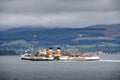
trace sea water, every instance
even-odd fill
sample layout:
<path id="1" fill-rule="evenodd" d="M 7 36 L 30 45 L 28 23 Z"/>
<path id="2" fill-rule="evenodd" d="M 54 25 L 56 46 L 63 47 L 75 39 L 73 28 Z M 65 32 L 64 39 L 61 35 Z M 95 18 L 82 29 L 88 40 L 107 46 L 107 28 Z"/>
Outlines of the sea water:
<path id="1" fill-rule="evenodd" d="M 20 56 L 0 56 L 0 80 L 120 80 L 120 55 L 103 55 L 105 56 L 100 56 L 101 60 L 99 61 L 36 61 L 22 60 L 21 61 Z"/>

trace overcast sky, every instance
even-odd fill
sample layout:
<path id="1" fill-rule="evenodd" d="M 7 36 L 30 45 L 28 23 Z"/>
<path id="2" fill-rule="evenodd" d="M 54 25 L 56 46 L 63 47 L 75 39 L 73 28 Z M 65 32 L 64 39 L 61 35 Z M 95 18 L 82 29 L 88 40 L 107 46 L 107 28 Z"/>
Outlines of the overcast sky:
<path id="1" fill-rule="evenodd" d="M 81 27 L 98 24 L 113 24 L 120 23 L 120 0 L 0 0 L 0 29 L 4 28 L 10 28 L 22 26 L 31 26 L 35 25 L 37 26 L 54 27 Z"/>

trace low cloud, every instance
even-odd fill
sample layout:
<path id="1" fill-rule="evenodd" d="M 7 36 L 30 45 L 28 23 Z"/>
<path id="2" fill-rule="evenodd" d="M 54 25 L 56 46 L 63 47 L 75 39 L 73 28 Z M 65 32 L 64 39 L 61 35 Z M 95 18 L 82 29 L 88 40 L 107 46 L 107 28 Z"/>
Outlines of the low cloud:
<path id="1" fill-rule="evenodd" d="M 33 25 L 49 27 L 82 27 L 90 25 L 99 24 L 112 24 L 119 23 L 120 19 L 119 13 L 120 15 L 120 9 L 119 5 L 120 1 L 118 0 L 0 0 L 0 25 L 4 26 L 2 25 L 12 26 L 8 28 L 10 28 L 20 26 L 25 26 L 29 25 L 29 26 Z"/>

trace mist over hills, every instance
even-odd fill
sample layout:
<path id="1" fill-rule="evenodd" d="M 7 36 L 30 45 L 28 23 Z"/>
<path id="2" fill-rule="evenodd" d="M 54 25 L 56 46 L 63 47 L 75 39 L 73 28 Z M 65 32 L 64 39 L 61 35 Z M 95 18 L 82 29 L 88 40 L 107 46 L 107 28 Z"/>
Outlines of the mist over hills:
<path id="1" fill-rule="evenodd" d="M 99 46 L 101 46 L 105 49 L 109 50 L 109 49 L 114 47 L 116 51 L 120 51 L 120 24 L 103 25 L 103 24 L 101 25 L 95 25 L 82 28 L 53 28 L 35 27 L 28 27 L 30 26 L 25 27 L 15 28 L 7 30 L 1 31 L 0 32 L 0 48 L 4 50 L 6 49 L 10 50 L 13 50 L 14 47 L 16 51 L 16 48 L 22 48 L 26 49 L 31 47 L 32 45 L 33 37 L 36 44 L 36 48 L 41 46 L 45 46 L 62 45 L 69 45 L 74 46 L 78 45 L 82 47 L 84 45 L 89 45 L 94 46 L 94 48 L 88 47 L 93 51 L 98 50 L 99 52 Z M 83 50 L 81 47 L 81 51 L 86 51 L 86 49 L 83 48 Z M 36 35 L 35 37 L 33 36 Z M 103 46 L 104 44 L 104 48 Z M 11 46 L 11 49 L 10 48 Z M 93 49 L 95 50 L 92 50 Z"/>

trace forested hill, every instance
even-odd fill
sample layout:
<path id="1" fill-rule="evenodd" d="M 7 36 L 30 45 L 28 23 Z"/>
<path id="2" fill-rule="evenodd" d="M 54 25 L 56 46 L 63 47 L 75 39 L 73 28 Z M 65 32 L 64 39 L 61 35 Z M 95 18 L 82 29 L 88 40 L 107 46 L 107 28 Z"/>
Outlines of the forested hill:
<path id="1" fill-rule="evenodd" d="M 0 34 L 0 41 L 9 41 L 18 40 L 22 39 L 28 41 L 32 41 L 33 37 L 33 35 L 37 35 L 36 36 L 35 40 L 40 42 L 46 45 L 61 44 L 71 44 L 69 45 L 75 44 L 75 40 L 79 40 L 79 44 L 88 44 L 95 43 L 97 39 L 97 42 L 99 42 L 99 40 L 105 41 L 107 40 L 111 42 L 112 41 L 116 43 L 118 43 L 120 38 L 120 24 L 113 24 L 111 25 L 98 25 L 90 26 L 83 28 L 51 28 L 37 27 L 33 28 L 35 27 L 26 27 L 10 29 L 11 30 L 1 31 Z M 86 41 L 87 39 L 87 43 Z"/>
<path id="2" fill-rule="evenodd" d="M 80 46 L 83 52 L 90 49 L 90 51 L 97 51 L 107 49 L 107 50 L 112 49 L 110 50 L 114 49 L 113 52 L 119 52 L 120 50 L 120 24 L 103 25 L 103 24 L 101 25 L 94 25 L 82 28 L 50 28 L 38 27 L 34 27 L 28 26 L 10 29 L 8 30 L 0 31 L 0 51 L 4 51 L 5 53 L 6 49 L 8 51 L 18 51 L 19 53 L 18 49 L 25 49 L 23 50 L 30 48 L 32 45 L 33 37 L 35 41 L 35 47 L 37 48 L 43 46 L 63 45 L 67 45 L 76 46 L 76 45 Z M 91 47 L 88 47 L 89 45 Z M 85 47 L 86 45 L 87 47 Z M 4 54 L 3 52 L 2 54 Z"/>

